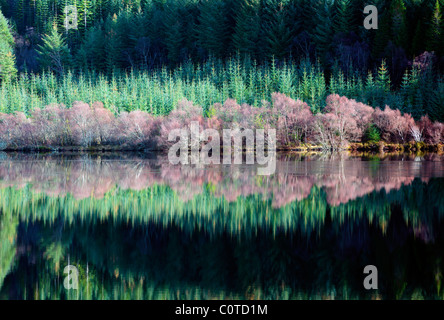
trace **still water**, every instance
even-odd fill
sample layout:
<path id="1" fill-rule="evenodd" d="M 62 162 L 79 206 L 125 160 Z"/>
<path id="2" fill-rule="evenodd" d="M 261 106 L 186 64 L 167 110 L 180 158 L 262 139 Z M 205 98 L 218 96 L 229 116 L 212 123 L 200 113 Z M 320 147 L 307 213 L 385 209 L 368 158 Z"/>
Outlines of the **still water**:
<path id="1" fill-rule="evenodd" d="M 87 155 L 63 154 L 43 155 L 0 154 L 0 299 L 443 299 L 444 237 L 444 156 L 435 154 L 421 155 L 392 155 L 300 154 L 279 156 L 275 175 L 259 177 L 253 165 L 217 165 L 204 167 L 171 165 L 164 156 L 121 155 L 117 154 Z M 368 264 L 378 268 L 378 290 L 365 290 L 363 269 Z M 79 272 L 78 289 L 66 290 L 64 267 L 74 265 Z"/>

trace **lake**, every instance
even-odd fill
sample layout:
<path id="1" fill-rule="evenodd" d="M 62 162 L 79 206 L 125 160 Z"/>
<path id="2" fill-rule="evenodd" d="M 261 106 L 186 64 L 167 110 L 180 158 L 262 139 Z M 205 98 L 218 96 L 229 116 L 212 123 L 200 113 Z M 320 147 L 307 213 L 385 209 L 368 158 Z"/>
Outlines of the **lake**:
<path id="1" fill-rule="evenodd" d="M 204 167 L 173 165 L 163 155 L 119 154 L 12 154 L 0 153 L 0 299 L 443 299 L 442 276 L 444 261 L 444 155 L 434 154 L 412 155 L 408 154 L 362 155 L 313 153 L 278 155 L 275 175 L 259 176 L 254 165 L 213 165 Z M 364 267 L 373 264 L 378 270 L 378 290 L 364 289 Z M 64 270 L 69 264 L 77 269 L 78 289 L 66 289 Z"/>

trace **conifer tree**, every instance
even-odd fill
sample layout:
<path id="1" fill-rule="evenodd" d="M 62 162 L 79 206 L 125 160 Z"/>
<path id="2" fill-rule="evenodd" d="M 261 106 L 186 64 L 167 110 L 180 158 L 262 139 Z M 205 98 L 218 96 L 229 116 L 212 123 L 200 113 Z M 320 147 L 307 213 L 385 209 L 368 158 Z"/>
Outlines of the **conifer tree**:
<path id="1" fill-rule="evenodd" d="M 270 58 L 274 57 L 281 61 L 288 55 L 293 33 L 291 29 L 292 25 L 289 18 L 287 9 L 288 1 L 268 0 L 268 6 L 265 8 L 268 9 L 263 17 L 264 22 L 263 25 L 263 30 L 266 42 L 267 52 Z"/>
<path id="2" fill-rule="evenodd" d="M 11 33 L 8 21 L 6 19 L 0 10 L 0 78 L 2 82 L 8 82 L 16 77 L 17 71 L 15 64 L 15 56 L 13 51 L 14 45 L 14 39 Z"/>
<path id="3" fill-rule="evenodd" d="M 319 1 L 316 8 L 315 24 L 316 26 L 313 33 L 313 37 L 315 41 L 318 54 L 321 60 L 321 62 L 326 63 L 326 55 L 330 48 L 331 42 L 333 35 L 333 26 L 332 7 L 329 2 Z"/>
<path id="4" fill-rule="evenodd" d="M 404 0 L 392 0 L 390 9 L 391 17 L 391 31 L 393 40 L 395 45 L 403 48 L 407 48 L 407 37 L 408 31 L 407 33 L 406 16 L 406 9 Z"/>
<path id="5" fill-rule="evenodd" d="M 101 28 L 100 23 L 88 30 L 86 34 L 83 42 L 78 51 L 76 55 L 77 61 L 80 67 L 85 68 L 90 68 L 95 69 L 101 72 L 106 71 L 106 60 L 102 57 L 106 56 L 105 49 L 105 39 L 103 30 Z"/>
<path id="6" fill-rule="evenodd" d="M 106 55 L 105 54 L 106 60 L 106 67 L 108 72 L 112 72 L 115 68 L 116 69 L 120 68 L 121 56 L 121 40 L 118 32 L 117 31 L 117 15 L 115 14 L 111 17 L 110 15 L 107 19 L 105 23 L 105 27 L 104 31 L 105 33 L 105 43 L 104 47 Z"/>
<path id="7" fill-rule="evenodd" d="M 353 11 L 352 0 L 335 0 L 335 8 L 336 10 L 334 22 L 334 33 L 347 33 L 353 30 L 354 20 Z"/>
<path id="8" fill-rule="evenodd" d="M 261 26 L 260 19 L 260 0 L 242 0 L 240 7 L 236 16 L 236 24 L 233 37 L 234 49 L 242 55 L 240 56 L 248 55 L 255 59 L 259 48 Z"/>
<path id="9" fill-rule="evenodd" d="M 229 30 L 227 9 L 223 0 L 203 0 L 200 4 L 200 11 L 198 19 L 198 35 L 199 45 L 210 53 L 217 57 L 222 57 L 226 54 L 229 40 Z"/>
<path id="10" fill-rule="evenodd" d="M 17 70 L 15 64 L 15 56 L 12 50 L 12 48 L 5 43 L 0 41 L 0 78 L 2 82 L 2 83 L 9 82 L 14 79 L 15 79 L 17 74 Z"/>
<path id="11" fill-rule="evenodd" d="M 60 75 L 64 72 L 66 66 L 70 67 L 69 66 L 71 58 L 70 51 L 61 34 L 57 31 L 57 27 L 55 24 L 50 34 L 45 35 L 42 40 L 43 44 L 38 46 L 37 52 L 39 56 L 38 58 L 40 65 L 42 69 L 49 69 L 56 72 Z"/>
<path id="12" fill-rule="evenodd" d="M 391 38 L 390 23 L 390 16 L 388 10 L 379 15 L 379 27 L 378 32 L 376 32 L 374 37 L 372 49 L 372 53 L 375 58 L 380 58 L 384 51 L 388 43 Z"/>
<path id="13" fill-rule="evenodd" d="M 429 23 L 428 39 L 427 44 L 427 50 L 434 51 L 438 54 L 444 53 L 444 29 L 444 22 L 441 9 L 440 2 L 439 0 L 436 0 L 431 20 Z"/>
<path id="14" fill-rule="evenodd" d="M 88 27 L 92 24 L 91 19 L 93 14 L 91 1 L 87 0 L 77 0 L 80 2 L 77 4 L 78 20 L 78 27 L 79 31 L 83 34 L 85 33 Z"/>
<path id="15" fill-rule="evenodd" d="M 1 11 L 0 12 L 0 41 L 3 42 L 4 42 L 9 46 L 13 47 L 14 45 L 14 39 L 11 33 L 10 27 L 8 21 L 5 17 Z"/>
<path id="16" fill-rule="evenodd" d="M 376 82 L 379 88 L 386 92 L 390 92 L 391 82 L 389 72 L 386 66 L 386 61 L 384 60 L 383 59 L 381 65 L 378 70 L 378 75 L 376 81 Z"/>

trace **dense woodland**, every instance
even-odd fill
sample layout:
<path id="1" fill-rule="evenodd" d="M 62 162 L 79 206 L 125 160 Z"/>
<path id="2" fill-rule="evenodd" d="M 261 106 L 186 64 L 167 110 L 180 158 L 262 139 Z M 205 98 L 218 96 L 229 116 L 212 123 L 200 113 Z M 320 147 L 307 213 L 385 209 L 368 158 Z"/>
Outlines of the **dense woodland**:
<path id="1" fill-rule="evenodd" d="M 344 96 L 375 108 L 399 110 L 399 117 L 408 112 L 417 122 L 425 115 L 432 121 L 444 122 L 444 25 L 441 0 L 396 0 L 392 1 L 330 0 L 210 0 L 74 0 L 66 1 L 44 0 L 2 0 L 0 20 L 0 92 L 0 112 L 8 114 L 18 112 L 29 118 L 36 109 L 49 105 L 70 106 L 76 101 L 83 101 L 91 106 L 98 100 L 116 116 L 140 110 L 158 116 L 168 115 L 184 98 L 202 108 L 202 116 L 212 118 L 214 106 L 234 98 L 239 105 L 247 104 L 256 107 L 273 106 L 272 93 L 279 92 L 290 98 L 307 104 L 314 115 L 327 112 L 331 95 Z M 378 30 L 366 30 L 363 26 L 365 15 L 362 10 L 369 4 L 377 5 L 379 14 Z M 64 11 L 67 4 L 77 7 L 77 29 L 64 27 L 67 17 Z M 370 119 L 367 128 L 383 135 L 384 128 L 378 126 Z M 424 140 L 413 134 L 408 134 L 400 140 Z M 435 141 L 440 142 L 444 134 L 440 128 Z M 306 136 L 298 135 L 297 142 L 306 142 Z M 406 124 L 408 133 L 415 128 Z M 361 141 L 362 134 L 357 139 L 348 141 Z"/>

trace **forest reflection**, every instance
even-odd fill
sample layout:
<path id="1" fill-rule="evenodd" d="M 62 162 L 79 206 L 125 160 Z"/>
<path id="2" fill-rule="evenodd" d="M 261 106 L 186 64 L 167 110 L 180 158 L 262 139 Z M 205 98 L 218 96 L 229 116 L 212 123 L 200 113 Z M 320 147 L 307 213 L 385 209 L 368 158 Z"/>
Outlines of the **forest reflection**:
<path id="1" fill-rule="evenodd" d="M 271 176 L 257 176 L 255 166 L 212 166 L 201 168 L 190 166 L 171 166 L 165 157 L 148 158 L 136 155 L 66 156 L 7 155 L 0 161 L 0 299 L 212 299 L 216 298 L 269 299 L 444 299 L 441 287 L 444 245 L 444 166 L 440 155 L 388 155 L 384 157 L 310 154 L 282 156 L 278 159 L 276 174 Z M 362 287 L 363 267 L 368 264 L 378 265 L 380 277 L 380 291 L 367 291 Z M 79 290 L 66 291 L 63 287 L 63 268 L 69 263 L 77 265 L 81 274 Z"/>

